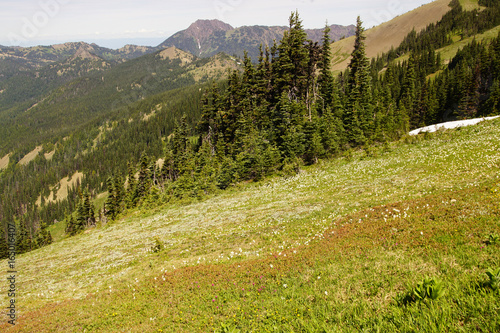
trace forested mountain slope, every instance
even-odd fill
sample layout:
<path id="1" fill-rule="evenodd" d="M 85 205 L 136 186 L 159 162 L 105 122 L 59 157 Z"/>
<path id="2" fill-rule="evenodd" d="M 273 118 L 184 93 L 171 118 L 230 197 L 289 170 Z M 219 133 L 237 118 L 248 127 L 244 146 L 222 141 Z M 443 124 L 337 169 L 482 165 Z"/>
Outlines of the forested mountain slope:
<path id="1" fill-rule="evenodd" d="M 0 112 L 0 120 L 3 125 L 0 129 L 1 144 L 0 149 L 1 154 L 6 154 L 22 147 L 27 152 L 41 142 L 49 141 L 58 136 L 63 136 L 93 121 L 116 115 L 120 108 L 149 96 L 165 91 L 219 78 L 229 69 L 238 68 L 237 61 L 222 55 L 204 59 L 195 58 L 188 54 L 179 51 L 174 57 L 165 56 L 165 51 L 156 53 L 133 59 L 123 63 L 110 63 L 98 58 L 77 56 L 57 64 L 49 65 L 39 70 L 32 70 L 23 75 L 16 75 L 4 83 L 4 92 L 0 97 L 0 103 L 4 108 Z"/>

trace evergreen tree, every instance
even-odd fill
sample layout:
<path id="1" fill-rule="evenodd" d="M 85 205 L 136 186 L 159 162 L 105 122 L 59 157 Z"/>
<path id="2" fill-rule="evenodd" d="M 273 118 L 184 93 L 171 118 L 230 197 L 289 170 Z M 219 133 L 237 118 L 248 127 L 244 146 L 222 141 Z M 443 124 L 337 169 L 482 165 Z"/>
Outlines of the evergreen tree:
<path id="1" fill-rule="evenodd" d="M 395 83 L 395 79 L 393 73 L 393 66 L 388 66 L 383 79 L 382 91 L 380 94 L 381 103 L 379 103 L 380 110 L 378 114 L 377 119 L 379 120 L 381 132 L 381 137 L 376 138 L 376 140 L 383 142 L 387 140 L 396 138 L 396 132 L 395 115 L 396 103 L 393 96 L 393 86 Z"/>
<path id="2" fill-rule="evenodd" d="M 304 151 L 304 135 L 302 131 L 302 127 L 306 111 L 305 104 L 294 100 L 290 101 L 286 92 L 283 91 L 280 102 L 276 109 L 274 118 L 275 132 L 277 145 L 284 157 L 297 158 L 301 157 Z"/>
<path id="3" fill-rule="evenodd" d="M 9 252 L 7 240 L 7 236 L 5 232 L 5 229 L 3 223 L 0 226 L 0 259 L 4 259 L 8 258 Z"/>
<path id="4" fill-rule="evenodd" d="M 165 152 L 164 158 L 164 162 L 161 169 L 160 176 L 162 182 L 170 182 L 174 181 L 174 171 L 173 154 L 170 145 L 167 145 Z"/>
<path id="5" fill-rule="evenodd" d="M 127 208 L 132 208 L 136 206 L 138 198 L 137 189 L 137 180 L 135 174 L 136 173 L 135 169 L 132 164 L 129 161 L 128 166 L 128 171 L 127 182 L 128 182 L 126 198 L 126 204 Z"/>
<path id="6" fill-rule="evenodd" d="M 348 72 L 346 89 L 347 101 L 344 117 L 344 125 L 348 135 L 349 142 L 353 144 L 363 144 L 366 140 L 370 130 L 370 123 L 373 118 L 371 104 L 370 72 L 369 61 L 366 55 L 364 29 L 360 17 L 358 17 L 357 21 L 355 41 L 354 49 L 351 55 L 351 60 L 348 67 Z"/>
<path id="7" fill-rule="evenodd" d="M 116 216 L 119 212 L 119 208 L 118 208 L 114 182 L 112 177 L 109 177 L 107 181 L 108 192 L 108 196 L 105 202 L 105 214 L 108 219 L 113 220 L 117 217 Z"/>
<path id="8" fill-rule="evenodd" d="M 400 101 L 400 105 L 402 104 L 409 111 L 413 110 L 415 99 L 416 101 L 416 80 L 415 61 L 415 57 L 413 53 L 411 53 L 408 61 L 403 81 L 402 89 L 402 93 Z"/>
<path id="9" fill-rule="evenodd" d="M 495 79 L 492 84 L 490 88 L 490 91 L 488 99 L 485 103 L 484 109 L 484 113 L 488 115 L 496 115 L 500 113 L 500 86 L 499 79 Z"/>
<path id="10" fill-rule="evenodd" d="M 200 197 L 216 191 L 218 185 L 217 181 L 219 174 L 219 169 L 216 157 L 212 149 L 210 144 L 207 140 L 203 140 L 202 144 L 196 156 L 196 167 L 195 178 L 198 180 L 197 185 L 197 195 Z"/>
<path id="11" fill-rule="evenodd" d="M 305 141 L 305 154 L 304 158 L 306 163 L 313 164 L 317 163 L 319 158 L 324 156 L 325 152 L 323 144 L 320 129 L 319 120 L 320 119 L 316 118 L 312 121 L 306 123 L 304 127 Z"/>
<path id="12" fill-rule="evenodd" d="M 137 195 L 140 199 L 144 197 L 148 194 L 151 187 L 151 172 L 150 167 L 149 160 L 147 155 L 143 153 L 140 160 L 139 172 L 139 176 L 137 184 Z"/>
<path id="13" fill-rule="evenodd" d="M 124 182 L 122 176 L 118 173 L 113 179 L 113 188 L 115 203 L 115 207 L 117 208 L 117 212 L 121 212 L 124 208 L 124 202 L 126 195 L 124 186 Z"/>
<path id="14" fill-rule="evenodd" d="M 51 244 L 53 240 L 50 231 L 47 230 L 47 226 L 44 222 L 40 225 L 40 229 L 37 235 L 36 240 L 36 248 L 40 248 L 47 245 Z"/>
<path id="15" fill-rule="evenodd" d="M 461 119 L 475 118 L 479 104 L 480 92 L 480 75 L 479 66 L 477 63 L 472 69 L 468 68 L 465 72 L 465 83 L 462 88 L 461 97 L 458 108 L 458 114 Z"/>
<path id="16" fill-rule="evenodd" d="M 278 58 L 273 66 L 277 91 L 274 96 L 281 97 L 284 92 L 289 100 L 301 100 L 305 101 L 308 89 L 307 84 L 307 70 L 309 66 L 309 53 L 306 47 L 307 35 L 302 26 L 302 21 L 299 19 L 298 12 L 290 14 L 289 23 L 289 30 L 285 31 L 282 39 L 278 47 Z"/>
<path id="17" fill-rule="evenodd" d="M 78 233 L 80 229 L 73 215 L 71 214 L 67 220 L 67 224 L 65 230 L 66 234 L 70 236 L 72 236 Z"/>
<path id="18" fill-rule="evenodd" d="M 330 43 L 331 43 L 329 34 L 331 30 L 327 24 L 323 31 L 322 43 L 321 58 L 319 63 L 320 73 L 318 78 L 319 90 L 319 94 L 321 98 L 320 104 L 321 106 L 320 111 L 321 109 L 320 116 L 327 106 L 333 106 L 334 78 L 331 69 L 331 50 Z"/>
<path id="19" fill-rule="evenodd" d="M 181 118 L 179 123 L 174 130 L 171 141 L 170 140 L 173 160 L 173 166 L 174 180 L 177 180 L 180 176 L 180 175 L 186 171 L 187 163 L 188 159 L 190 158 L 192 153 L 190 144 L 189 144 L 187 123 L 185 114 Z"/>
<path id="20" fill-rule="evenodd" d="M 23 218 L 20 222 L 18 233 L 16 239 L 16 249 L 19 253 L 23 253 L 31 251 L 33 246 L 31 236 L 26 225 L 26 222 Z"/>
<path id="21" fill-rule="evenodd" d="M 84 227 L 90 226 L 94 226 L 96 222 L 95 215 L 95 208 L 89 194 L 88 190 L 86 190 L 84 194 L 83 203 L 84 214 L 85 214 L 84 218 L 85 220 Z"/>

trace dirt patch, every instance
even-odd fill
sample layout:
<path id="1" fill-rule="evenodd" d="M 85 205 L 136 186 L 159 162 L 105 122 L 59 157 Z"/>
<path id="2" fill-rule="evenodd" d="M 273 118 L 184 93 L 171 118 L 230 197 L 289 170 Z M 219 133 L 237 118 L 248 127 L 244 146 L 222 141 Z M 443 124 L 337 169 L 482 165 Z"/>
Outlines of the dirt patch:
<path id="1" fill-rule="evenodd" d="M 49 188 L 51 192 L 48 198 L 44 198 L 46 203 L 52 202 L 61 201 L 67 198 L 69 188 L 72 188 L 76 186 L 77 182 L 80 182 L 83 177 L 83 173 L 77 172 L 70 177 L 67 177 L 60 180 L 58 184 Z M 41 197 L 39 197 L 36 204 L 40 206 L 41 204 Z M 55 195 L 55 200 L 54 197 L 54 190 L 58 189 Z"/>
<path id="2" fill-rule="evenodd" d="M 35 159 L 38 154 L 43 150 L 42 146 L 39 146 L 37 147 L 22 158 L 18 163 L 22 165 L 26 165 L 30 162 Z"/>
<path id="3" fill-rule="evenodd" d="M 166 160 L 161 158 L 157 160 L 156 163 L 156 167 L 160 169 L 160 171 L 163 166 L 165 161 Z"/>
<path id="4" fill-rule="evenodd" d="M 10 159 L 10 154 L 5 155 L 3 158 L 0 159 L 0 170 L 2 170 L 8 167 L 8 166 Z"/>
<path id="5" fill-rule="evenodd" d="M 48 160 L 51 160 L 55 153 L 55 148 L 54 150 L 50 151 L 52 152 L 44 153 L 44 157 Z"/>

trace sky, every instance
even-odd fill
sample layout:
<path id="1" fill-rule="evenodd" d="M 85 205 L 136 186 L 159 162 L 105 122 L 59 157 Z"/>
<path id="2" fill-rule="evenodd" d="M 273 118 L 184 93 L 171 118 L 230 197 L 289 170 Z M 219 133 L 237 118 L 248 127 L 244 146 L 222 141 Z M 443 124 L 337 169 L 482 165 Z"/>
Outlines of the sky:
<path id="1" fill-rule="evenodd" d="M 356 24 L 356 16 L 360 16 L 365 28 L 370 28 L 433 0 L 426 0 L 272 0 L 148 0 L 0 0 L 0 45 L 11 46 L 23 46 L 46 45 L 65 42 L 83 41 L 111 48 L 118 48 L 128 44 L 156 46 L 176 32 L 183 30 L 198 19 L 218 19 L 236 27 L 255 25 L 288 25 L 288 19 L 292 11 L 298 10 L 304 28 L 323 28 L 326 23 L 344 25 Z"/>

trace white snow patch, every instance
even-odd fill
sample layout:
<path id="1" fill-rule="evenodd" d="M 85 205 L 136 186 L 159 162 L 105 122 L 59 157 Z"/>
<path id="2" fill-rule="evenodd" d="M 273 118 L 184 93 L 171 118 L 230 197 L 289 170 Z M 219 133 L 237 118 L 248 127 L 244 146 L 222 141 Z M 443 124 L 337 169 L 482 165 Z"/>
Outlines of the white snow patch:
<path id="1" fill-rule="evenodd" d="M 479 118 L 464 120 L 454 121 L 442 123 L 424 127 L 410 131 L 408 135 L 416 135 L 423 132 L 434 132 L 441 128 L 450 129 L 466 126 L 474 125 L 482 121 L 487 120 L 491 120 L 500 117 L 500 116 L 495 116 L 493 117 Z"/>

